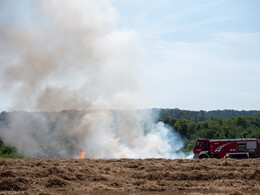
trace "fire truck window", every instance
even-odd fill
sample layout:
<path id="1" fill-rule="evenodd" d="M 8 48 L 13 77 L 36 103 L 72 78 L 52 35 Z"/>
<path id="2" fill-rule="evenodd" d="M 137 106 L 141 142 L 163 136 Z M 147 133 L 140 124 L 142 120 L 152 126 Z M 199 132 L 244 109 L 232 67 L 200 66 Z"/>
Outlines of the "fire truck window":
<path id="1" fill-rule="evenodd" d="M 203 142 L 197 141 L 196 144 L 196 148 L 197 148 L 201 147 L 202 143 Z"/>
<path id="2" fill-rule="evenodd" d="M 207 141 L 204 141 L 204 150 L 207 151 Z"/>
<path id="3" fill-rule="evenodd" d="M 246 152 L 246 143 L 237 143 L 237 151 L 240 152 Z"/>

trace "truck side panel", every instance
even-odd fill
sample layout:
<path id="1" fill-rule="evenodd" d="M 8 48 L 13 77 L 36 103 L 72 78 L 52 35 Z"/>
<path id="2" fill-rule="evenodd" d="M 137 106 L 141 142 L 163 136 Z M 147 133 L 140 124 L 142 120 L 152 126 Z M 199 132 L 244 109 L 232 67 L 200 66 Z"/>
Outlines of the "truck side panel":
<path id="1" fill-rule="evenodd" d="M 231 154 L 231 155 L 236 153 L 240 155 L 244 154 L 248 156 L 253 158 L 259 156 L 258 153 L 259 153 L 257 145 L 257 140 L 251 140 L 253 141 L 245 140 L 244 140 L 240 139 L 242 140 L 226 141 L 210 141 L 210 153 L 215 153 L 218 158 L 222 158 L 227 154 Z"/>

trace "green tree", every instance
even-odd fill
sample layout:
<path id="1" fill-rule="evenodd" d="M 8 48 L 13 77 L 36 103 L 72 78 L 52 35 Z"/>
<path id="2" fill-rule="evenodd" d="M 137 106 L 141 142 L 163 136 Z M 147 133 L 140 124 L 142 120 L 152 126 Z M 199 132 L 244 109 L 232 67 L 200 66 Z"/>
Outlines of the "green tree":
<path id="1" fill-rule="evenodd" d="M 180 135 L 185 137 L 187 133 L 189 125 L 189 121 L 186 119 L 181 119 L 179 120 L 174 124 L 173 129 L 175 129 L 178 133 L 179 131 Z"/>

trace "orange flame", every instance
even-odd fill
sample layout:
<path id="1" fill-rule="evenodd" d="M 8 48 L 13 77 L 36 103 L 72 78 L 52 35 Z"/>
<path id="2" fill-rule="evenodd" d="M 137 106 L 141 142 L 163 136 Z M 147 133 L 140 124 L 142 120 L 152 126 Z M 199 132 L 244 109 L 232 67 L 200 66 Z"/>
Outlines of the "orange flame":
<path id="1" fill-rule="evenodd" d="M 99 156 L 96 154 L 93 155 L 92 159 L 101 159 L 105 158 L 105 156 L 103 152 L 99 155 L 101 156 Z M 86 152 L 80 152 L 80 156 L 79 154 L 78 159 L 84 159 L 85 157 Z"/>
<path id="2" fill-rule="evenodd" d="M 77 157 L 80 159 L 84 159 L 85 157 L 86 152 L 81 152 L 79 156 Z"/>

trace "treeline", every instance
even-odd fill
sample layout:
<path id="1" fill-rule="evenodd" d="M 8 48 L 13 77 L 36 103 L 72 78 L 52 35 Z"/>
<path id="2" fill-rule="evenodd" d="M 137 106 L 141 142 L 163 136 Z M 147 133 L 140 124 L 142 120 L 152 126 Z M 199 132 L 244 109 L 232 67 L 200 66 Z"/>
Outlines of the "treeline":
<path id="1" fill-rule="evenodd" d="M 208 120 L 196 122 L 190 120 L 184 119 L 179 119 L 167 117 L 159 120 L 172 127 L 176 131 L 180 134 L 185 143 L 184 151 L 191 151 L 194 146 L 196 139 L 200 138 L 221 139 L 247 138 L 255 138 L 260 139 L 260 118 L 252 116 L 240 116 L 227 119 L 215 118 L 211 118 L 211 120 Z"/>
<path id="2" fill-rule="evenodd" d="M 170 118 L 181 119 L 186 119 L 190 121 L 197 122 L 202 121 L 209 120 L 213 118 L 229 119 L 229 118 L 241 116 L 253 116 L 259 118 L 260 118 L 260 111 L 253 110 L 251 111 L 246 111 L 228 110 L 224 110 L 204 111 L 196 111 L 182 110 L 175 108 L 177 109 L 161 109 L 159 113 L 159 118 L 162 119 Z"/>
<path id="3" fill-rule="evenodd" d="M 21 154 L 17 153 L 16 148 L 13 146 L 5 145 L 0 137 L 0 158 L 20 158 L 22 157 Z"/>
<path id="4" fill-rule="evenodd" d="M 18 154 L 16 148 L 14 146 L 6 145 L 4 143 L 2 139 L 0 137 L 0 158 L 19 158 L 22 156 Z M 5 123 L 7 123 L 6 116 L 6 112 L 2 112 L 1 114 L 0 112 L 0 130 L 1 128 L 4 124 Z"/>

